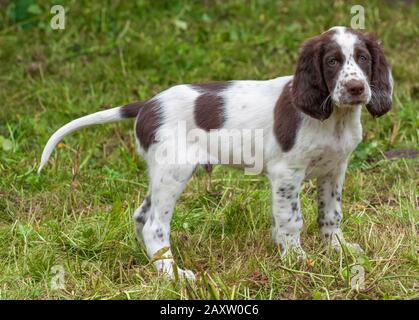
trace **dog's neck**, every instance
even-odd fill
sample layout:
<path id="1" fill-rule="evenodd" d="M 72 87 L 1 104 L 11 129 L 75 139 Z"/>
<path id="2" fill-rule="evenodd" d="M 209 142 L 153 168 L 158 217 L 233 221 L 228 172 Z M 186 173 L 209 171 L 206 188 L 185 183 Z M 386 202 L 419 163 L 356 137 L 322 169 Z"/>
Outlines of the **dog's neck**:
<path id="1" fill-rule="evenodd" d="M 333 111 L 330 118 L 335 118 L 333 119 L 340 120 L 347 119 L 356 117 L 358 118 L 360 117 L 362 105 L 355 105 L 353 106 L 345 106 L 341 107 L 337 106 L 333 106 Z"/>
<path id="2" fill-rule="evenodd" d="M 353 122 L 360 121 L 362 105 L 346 106 L 341 107 L 334 105 L 332 113 L 329 118 L 323 121 L 323 123 L 327 123 L 327 122 L 331 123 L 342 122 Z"/>
<path id="3" fill-rule="evenodd" d="M 326 131 L 330 132 L 335 131 L 342 131 L 346 128 L 358 128 L 362 130 L 361 123 L 361 115 L 362 105 L 357 105 L 353 106 L 343 107 L 334 106 L 333 111 L 329 118 L 323 121 L 316 119 L 304 114 L 303 117 L 307 124 L 312 127 L 320 131 Z"/>

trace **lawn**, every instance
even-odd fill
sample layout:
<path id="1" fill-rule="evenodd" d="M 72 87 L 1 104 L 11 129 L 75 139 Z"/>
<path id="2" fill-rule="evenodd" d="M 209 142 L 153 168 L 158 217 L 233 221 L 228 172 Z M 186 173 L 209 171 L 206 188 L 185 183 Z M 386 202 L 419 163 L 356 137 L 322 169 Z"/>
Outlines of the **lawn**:
<path id="1" fill-rule="evenodd" d="M 375 31 L 381 38 L 395 78 L 394 104 L 392 112 L 377 120 L 363 113 L 364 139 L 352 156 L 343 193 L 343 230 L 349 241 L 359 243 L 366 251 L 359 257 L 350 252 L 336 253 L 321 247 L 316 223 L 315 182 L 305 182 L 302 194 L 303 218 L 302 244 L 308 255 L 307 261 L 282 260 L 270 236 L 270 188 L 265 176 L 246 176 L 240 171 L 217 166 L 210 176 L 202 169 L 195 174 L 177 205 L 172 223 L 172 245 L 179 265 L 198 272 L 200 278 L 194 285 L 159 278 L 134 234 L 131 216 L 146 194 L 147 178 L 145 163 L 136 154 L 131 120 L 82 130 L 69 136 L 57 148 L 41 175 L 35 174 L 43 146 L 54 131 L 70 120 L 105 108 L 144 99 L 174 84 L 233 79 L 266 79 L 293 73 L 299 46 L 303 40 L 320 33 L 335 25 L 350 25 L 352 3 L 344 1 L 211 1 L 61 1 L 66 10 L 65 30 L 51 30 L 50 1 L 14 0 L 0 2 L 0 299 L 188 299 L 219 298 L 254 299 L 419 299 L 418 233 L 418 158 L 385 157 L 388 150 L 413 149 L 418 147 L 419 45 L 418 4 L 393 1 L 356 1 L 365 7 L 365 31 Z M 356 288 L 350 284 L 357 271 L 364 275 L 364 286 Z M 53 272 L 57 269 L 64 271 L 60 288 L 54 288 L 58 275 Z"/>

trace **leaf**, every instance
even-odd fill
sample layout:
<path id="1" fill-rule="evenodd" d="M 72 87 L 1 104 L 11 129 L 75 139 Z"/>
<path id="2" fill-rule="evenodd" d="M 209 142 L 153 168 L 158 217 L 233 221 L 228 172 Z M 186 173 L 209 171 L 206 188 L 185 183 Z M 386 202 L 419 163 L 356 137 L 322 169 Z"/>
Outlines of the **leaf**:
<path id="1" fill-rule="evenodd" d="M 210 16 L 206 13 L 204 13 L 201 18 L 203 22 L 211 22 L 211 20 Z"/>
<path id="2" fill-rule="evenodd" d="M 14 2 L 10 12 L 11 19 L 15 22 L 19 22 L 29 18 L 29 8 L 34 5 L 36 5 L 33 0 L 16 0 L 18 1 Z"/>
<path id="3" fill-rule="evenodd" d="M 239 39 L 239 35 L 237 31 L 235 30 L 231 30 L 229 36 L 231 41 L 237 42 Z"/>
<path id="4" fill-rule="evenodd" d="M 173 21 L 174 25 L 179 29 L 183 30 L 187 30 L 188 29 L 188 25 L 186 21 L 176 19 L 176 20 Z"/>
<path id="5" fill-rule="evenodd" d="M 31 233 L 32 229 L 33 228 L 29 225 L 27 225 L 19 223 L 17 226 L 17 233 L 25 238 Z"/>
<path id="6" fill-rule="evenodd" d="M 371 263 L 368 257 L 364 255 L 365 256 L 361 256 L 357 257 L 357 260 L 358 264 L 362 266 L 366 271 L 370 271 L 372 268 Z"/>
<path id="7" fill-rule="evenodd" d="M 4 151 L 8 151 L 12 149 L 13 145 L 11 141 L 10 140 L 5 138 L 6 139 L 3 139 L 2 143 L 2 147 Z"/>
<path id="8" fill-rule="evenodd" d="M 317 291 L 315 292 L 314 292 L 312 297 L 314 301 L 315 300 L 322 300 L 322 296 L 321 292 Z"/>
<path id="9" fill-rule="evenodd" d="M 32 14 L 35 15 L 40 15 L 42 12 L 41 8 L 37 5 L 39 4 L 32 4 L 28 7 L 27 12 Z"/>
<path id="10" fill-rule="evenodd" d="M 315 261 L 312 259 L 308 258 L 306 261 L 307 266 L 311 268 L 313 268 L 315 265 Z"/>

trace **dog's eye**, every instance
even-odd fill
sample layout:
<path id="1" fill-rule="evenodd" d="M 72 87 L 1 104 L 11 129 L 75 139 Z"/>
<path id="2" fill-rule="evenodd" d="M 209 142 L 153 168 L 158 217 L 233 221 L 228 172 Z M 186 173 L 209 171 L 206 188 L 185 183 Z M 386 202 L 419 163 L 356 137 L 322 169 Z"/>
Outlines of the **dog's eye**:
<path id="1" fill-rule="evenodd" d="M 360 55 L 359 57 L 359 61 L 362 62 L 366 62 L 368 60 L 366 56 L 364 55 Z"/>
<path id="2" fill-rule="evenodd" d="M 329 66 L 336 66 L 338 62 L 336 58 L 330 58 L 327 63 L 328 63 Z"/>

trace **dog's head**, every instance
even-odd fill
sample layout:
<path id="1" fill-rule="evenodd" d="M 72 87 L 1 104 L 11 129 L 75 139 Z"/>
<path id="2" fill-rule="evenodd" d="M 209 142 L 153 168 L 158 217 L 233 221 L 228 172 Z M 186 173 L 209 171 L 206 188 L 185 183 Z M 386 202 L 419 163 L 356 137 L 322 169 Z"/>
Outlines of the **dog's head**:
<path id="1" fill-rule="evenodd" d="M 334 107 L 342 108 L 356 105 L 365 104 L 372 115 L 378 117 L 391 110 L 393 82 L 390 68 L 385 58 L 383 50 L 373 34 L 364 34 L 346 27 L 334 27 L 326 32 L 304 42 L 301 48 L 293 83 L 293 101 L 296 107 L 308 115 L 321 120 L 327 119 L 331 114 Z"/>

